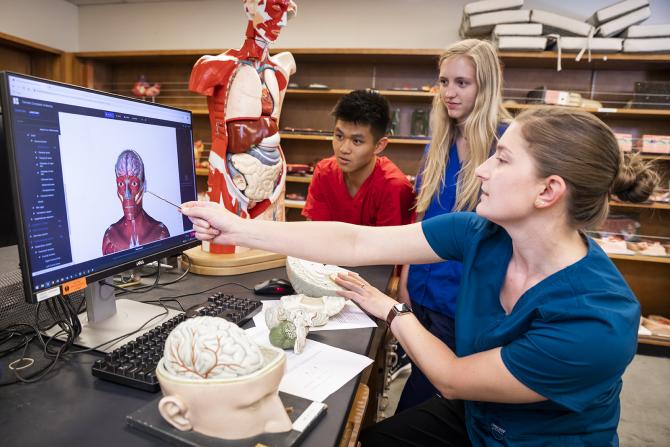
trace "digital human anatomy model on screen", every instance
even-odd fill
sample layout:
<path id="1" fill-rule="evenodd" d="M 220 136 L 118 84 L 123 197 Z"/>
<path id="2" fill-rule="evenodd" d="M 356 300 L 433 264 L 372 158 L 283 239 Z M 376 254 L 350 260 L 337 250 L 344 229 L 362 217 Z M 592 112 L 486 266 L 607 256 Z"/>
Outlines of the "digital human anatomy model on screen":
<path id="1" fill-rule="evenodd" d="M 124 150 L 118 157 L 115 167 L 117 194 L 122 206 L 123 216 L 105 231 L 102 244 L 102 251 L 105 255 L 132 248 L 154 241 L 168 238 L 170 234 L 167 227 L 162 223 L 151 217 L 143 208 L 143 197 L 146 190 L 146 180 L 144 164 L 139 154 L 133 150 Z"/>

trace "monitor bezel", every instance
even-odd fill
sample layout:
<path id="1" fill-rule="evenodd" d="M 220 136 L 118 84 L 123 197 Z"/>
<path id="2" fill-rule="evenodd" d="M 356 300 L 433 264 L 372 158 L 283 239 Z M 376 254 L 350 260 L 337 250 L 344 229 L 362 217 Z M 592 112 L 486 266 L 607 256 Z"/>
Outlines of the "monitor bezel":
<path id="1" fill-rule="evenodd" d="M 61 286 L 69 281 L 64 281 L 36 292 L 34 288 L 30 259 L 27 248 L 22 206 L 20 201 L 17 164 L 15 143 L 11 129 L 11 117 L 12 113 L 9 91 L 9 77 L 14 76 L 37 81 L 134 102 L 189 113 L 192 125 L 192 111 L 162 104 L 152 103 L 112 93 L 92 89 L 33 76 L 9 71 L 0 71 L 0 97 L 3 112 L 2 117 L 4 127 L 14 214 L 20 266 L 22 274 L 25 299 L 29 303 L 36 303 L 42 300 L 37 298 L 37 294 L 59 287 L 59 293 L 63 293 Z M 155 261 L 168 256 L 174 255 L 201 244 L 200 240 L 194 239 L 169 248 L 136 257 L 127 261 L 120 261 L 117 265 L 78 277 L 85 278 L 87 285 L 123 271 Z M 195 163 L 193 150 L 191 152 L 194 186 L 196 186 Z M 191 147 L 193 144 L 193 132 L 191 132 Z"/>

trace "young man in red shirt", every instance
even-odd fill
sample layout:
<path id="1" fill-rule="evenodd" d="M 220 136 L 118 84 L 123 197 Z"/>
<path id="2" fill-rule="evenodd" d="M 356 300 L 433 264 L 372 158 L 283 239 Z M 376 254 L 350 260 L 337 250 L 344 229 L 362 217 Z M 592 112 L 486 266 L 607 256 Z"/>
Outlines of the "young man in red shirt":
<path id="1" fill-rule="evenodd" d="M 407 178 L 393 162 L 379 155 L 385 148 L 388 142 L 386 135 L 390 124 L 390 113 L 388 101 L 378 93 L 368 90 L 355 90 L 339 100 L 332 113 L 336 120 L 333 136 L 333 146 L 334 156 L 322 160 L 316 165 L 302 214 L 311 221 L 338 221 L 361 225 L 376 226 L 409 224 L 414 202 L 413 188 Z"/>

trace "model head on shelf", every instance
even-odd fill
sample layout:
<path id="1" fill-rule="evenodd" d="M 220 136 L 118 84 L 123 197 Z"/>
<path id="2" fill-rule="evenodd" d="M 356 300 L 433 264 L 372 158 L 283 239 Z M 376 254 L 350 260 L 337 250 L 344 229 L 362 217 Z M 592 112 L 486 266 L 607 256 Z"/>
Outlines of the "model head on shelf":
<path id="1" fill-rule="evenodd" d="M 574 229 L 596 228 L 607 217 L 609 196 L 614 193 L 626 201 L 639 202 L 647 199 L 658 183 L 658 175 L 636 156 L 624 156 L 611 129 L 591 113 L 554 107 L 543 107 L 525 111 L 515 118 L 498 143 L 495 155 L 476 169 L 476 175 L 482 183 L 481 200 L 476 209 L 478 214 L 502 226 L 542 213 L 553 221 Z M 519 191 L 527 191 L 527 200 L 519 200 Z"/>
<path id="2" fill-rule="evenodd" d="M 103 254 L 110 254 L 122 250 L 139 246 L 139 245 L 169 237 L 169 231 L 164 224 L 152 218 L 143 208 L 143 199 L 146 188 L 145 167 L 141 157 L 135 150 L 123 150 L 118 157 L 115 166 L 117 195 L 121 203 L 123 216 L 120 220 L 110 226 L 104 233 L 102 248 Z"/>
<path id="3" fill-rule="evenodd" d="M 297 11 L 297 6 L 295 2 L 291 0 L 243 0 L 245 11 L 250 23 L 249 24 L 257 36 L 266 42 L 275 42 L 279 36 L 282 28 L 287 25 L 287 20 L 295 15 Z"/>
<path id="4" fill-rule="evenodd" d="M 452 144 L 461 136 L 467 143 L 468 156 L 464 159 L 458 177 L 458 189 L 454 210 L 474 210 L 479 196 L 479 184 L 474 174 L 474 169 L 488 158 L 496 136 L 496 132 L 500 123 L 509 120 L 510 116 L 502 105 L 502 73 L 495 48 L 490 42 L 476 39 L 466 39 L 450 45 L 439 58 L 438 67 L 439 72 L 438 79 L 439 90 L 434 98 L 430 119 L 431 139 L 430 147 L 422 174 L 422 181 L 417 200 L 417 212 L 425 212 L 444 181 L 444 173 L 447 165 Z"/>
<path id="5" fill-rule="evenodd" d="M 338 164 L 345 175 L 352 175 L 365 174 L 365 179 L 372 172 L 377 156 L 385 149 L 388 143 L 387 133 L 390 126 L 390 111 L 388 101 L 380 94 L 371 90 L 355 90 L 339 99 L 332 113 L 335 119 L 333 138 L 333 151 Z"/>
<path id="6" fill-rule="evenodd" d="M 170 334 L 165 343 L 164 355 L 157 366 L 157 374 L 164 396 L 159 403 L 159 411 L 163 418 L 177 429 L 184 431 L 192 430 L 210 436 L 226 439 L 241 439 L 267 432 L 274 433 L 290 431 L 291 422 L 278 395 L 278 387 L 284 373 L 286 358 L 283 350 L 258 345 L 239 327 L 223 319 L 205 316 L 189 319 L 178 325 Z"/>

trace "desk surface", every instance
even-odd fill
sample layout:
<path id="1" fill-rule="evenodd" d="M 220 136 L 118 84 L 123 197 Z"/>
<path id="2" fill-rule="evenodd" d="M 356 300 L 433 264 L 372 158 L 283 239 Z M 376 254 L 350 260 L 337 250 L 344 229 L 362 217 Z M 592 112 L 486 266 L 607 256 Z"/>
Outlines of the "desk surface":
<path id="1" fill-rule="evenodd" d="M 97 447 L 110 446 L 147 446 L 162 445 L 157 439 L 126 427 L 125 417 L 155 398 L 157 394 L 144 392 L 94 378 L 91 373 L 91 364 L 102 355 L 91 353 L 69 355 L 45 378 L 34 384 L 14 384 L 0 388 L 0 423 L 3 445 L 45 445 L 56 446 L 89 445 Z M 285 269 L 279 268 L 229 277 L 212 277 L 189 275 L 182 281 L 150 292 L 132 297 L 142 301 L 200 291 L 220 285 L 218 290 L 243 296 L 254 295 L 233 282 L 249 287 L 271 277 L 286 277 Z M 360 379 L 360 374 L 327 399 L 328 410 L 326 415 L 308 435 L 303 444 L 307 446 L 336 445 L 343 429 Z M 309 334 L 309 338 L 374 358 L 374 353 L 369 353 L 374 328 L 340 331 L 321 331 Z M 379 289 L 384 290 L 391 273 L 391 266 L 353 268 Z M 179 299 L 184 308 L 206 301 L 209 292 Z M 16 268 L 16 263 L 8 262 L 7 256 L 17 252 L 0 248 L 1 267 Z M 168 282 L 174 275 L 161 275 L 161 280 Z"/>

